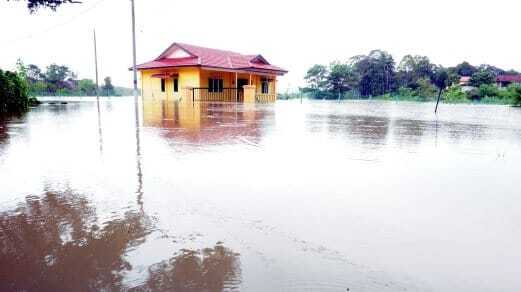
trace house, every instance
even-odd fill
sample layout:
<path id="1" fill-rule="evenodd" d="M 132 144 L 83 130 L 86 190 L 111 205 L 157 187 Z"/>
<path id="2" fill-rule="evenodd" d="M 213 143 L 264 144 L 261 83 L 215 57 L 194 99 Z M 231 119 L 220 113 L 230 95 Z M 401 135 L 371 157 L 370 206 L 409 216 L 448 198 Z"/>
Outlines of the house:
<path id="1" fill-rule="evenodd" d="M 500 75 L 496 77 L 496 84 L 500 87 L 505 87 L 511 84 L 512 83 L 517 83 L 521 84 L 521 75 Z"/>
<path id="2" fill-rule="evenodd" d="M 207 101 L 262 102 L 276 101 L 277 77 L 284 75 L 287 71 L 271 64 L 261 55 L 246 55 L 234 52 L 179 43 L 174 43 L 154 60 L 136 66 L 141 75 L 141 86 L 144 99 Z"/>

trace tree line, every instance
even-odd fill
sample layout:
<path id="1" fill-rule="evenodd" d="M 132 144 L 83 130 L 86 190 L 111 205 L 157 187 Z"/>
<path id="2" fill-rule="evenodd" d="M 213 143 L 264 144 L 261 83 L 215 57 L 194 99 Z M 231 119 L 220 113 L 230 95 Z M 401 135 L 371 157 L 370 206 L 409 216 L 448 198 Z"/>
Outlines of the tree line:
<path id="1" fill-rule="evenodd" d="M 96 85 L 94 81 L 90 79 L 78 79 L 76 74 L 68 67 L 64 65 L 50 64 L 43 70 L 36 65 L 32 64 L 26 66 L 19 60 L 17 64 L 18 72 L 22 72 L 26 79 L 29 94 L 33 96 L 96 96 Z M 113 86 L 111 77 L 104 77 L 103 83 L 98 89 L 99 96 L 113 96 L 130 95 L 129 89 Z"/>
<path id="2" fill-rule="evenodd" d="M 519 72 L 512 70 L 506 70 L 487 64 L 475 66 L 467 62 L 463 62 L 455 66 L 447 68 L 439 65 L 433 64 L 427 56 L 414 55 L 405 55 L 397 65 L 394 59 L 388 52 L 381 50 L 373 50 L 367 55 L 360 55 L 352 57 L 346 62 L 333 62 L 328 65 L 317 64 L 309 68 L 305 76 L 306 86 L 301 90 L 311 98 L 324 99 L 367 98 L 372 97 L 423 100 L 432 100 L 445 89 L 445 100 L 477 100 L 494 98 L 498 99 L 505 98 L 512 102 L 521 100 L 521 86 L 514 84 L 502 90 L 495 87 L 496 77 L 505 74 L 519 75 Z M 469 77 L 469 88 L 463 88 L 459 84 L 461 77 Z"/>

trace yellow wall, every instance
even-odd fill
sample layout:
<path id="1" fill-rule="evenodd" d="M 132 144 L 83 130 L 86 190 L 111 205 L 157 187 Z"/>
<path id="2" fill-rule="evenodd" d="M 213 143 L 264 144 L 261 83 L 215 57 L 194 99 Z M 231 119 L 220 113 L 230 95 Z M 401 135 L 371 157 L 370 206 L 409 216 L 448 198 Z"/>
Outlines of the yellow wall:
<path id="1" fill-rule="evenodd" d="M 208 78 L 214 78 L 223 79 L 225 88 L 236 88 L 235 80 L 236 76 L 234 72 L 230 72 L 209 70 L 202 70 L 196 67 L 185 67 L 187 68 L 165 69 L 141 70 L 141 85 L 144 98 L 150 100 L 164 100 L 191 99 L 191 95 L 190 88 L 197 87 L 208 88 Z M 179 92 L 174 95 L 173 88 L 173 78 L 167 78 L 165 92 L 161 92 L 161 79 L 151 76 L 156 74 L 166 73 L 171 74 L 178 74 L 179 85 Z M 264 76 L 252 74 L 251 77 L 252 85 L 255 85 L 255 94 L 261 95 L 262 82 L 261 81 Z M 268 76 L 273 81 L 269 83 L 269 94 L 276 96 L 276 76 Z M 250 74 L 238 73 L 238 79 L 250 79 Z"/>
<path id="2" fill-rule="evenodd" d="M 188 92 L 187 88 L 200 87 L 200 69 L 195 67 L 182 68 L 170 69 L 140 70 L 143 95 L 144 98 L 154 100 L 172 100 L 177 99 L 182 96 L 187 96 Z M 165 92 L 161 92 L 161 79 L 159 78 L 152 77 L 152 75 L 157 74 L 166 73 L 171 74 L 178 74 L 178 84 L 179 92 L 174 95 L 173 88 L 173 78 L 167 78 Z"/>

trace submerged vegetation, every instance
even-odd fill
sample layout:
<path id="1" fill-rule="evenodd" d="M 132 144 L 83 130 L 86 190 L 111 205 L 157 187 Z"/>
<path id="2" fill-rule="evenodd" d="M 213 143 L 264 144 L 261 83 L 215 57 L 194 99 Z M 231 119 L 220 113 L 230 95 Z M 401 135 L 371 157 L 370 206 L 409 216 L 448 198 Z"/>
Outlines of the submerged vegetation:
<path id="1" fill-rule="evenodd" d="M 428 57 L 405 55 L 397 66 L 392 56 L 387 52 L 380 50 L 375 50 L 366 55 L 354 56 L 346 62 L 333 62 L 327 66 L 319 64 L 312 66 L 305 76 L 306 86 L 300 91 L 308 97 L 318 99 L 346 99 L 369 98 L 392 100 L 423 101 L 435 101 L 440 93 L 444 102 L 460 103 L 475 102 L 505 104 L 521 104 L 521 84 L 513 82 L 503 87 L 496 86 L 496 78 L 502 74 L 520 76 L 518 72 L 512 70 L 508 71 L 489 65 L 473 66 L 467 62 L 463 62 L 453 67 L 445 67 L 431 63 Z"/>

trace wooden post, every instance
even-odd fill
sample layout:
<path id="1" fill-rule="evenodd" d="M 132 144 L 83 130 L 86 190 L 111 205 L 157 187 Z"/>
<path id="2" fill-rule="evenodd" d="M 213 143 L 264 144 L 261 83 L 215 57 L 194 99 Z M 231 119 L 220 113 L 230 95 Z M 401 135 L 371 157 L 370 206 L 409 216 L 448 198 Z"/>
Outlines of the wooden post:
<path id="1" fill-rule="evenodd" d="M 239 73 L 235 72 L 235 77 L 236 93 L 236 102 L 238 102 L 238 90 L 239 92 L 238 83 L 238 74 Z"/>

